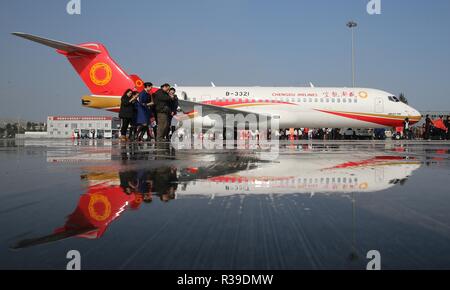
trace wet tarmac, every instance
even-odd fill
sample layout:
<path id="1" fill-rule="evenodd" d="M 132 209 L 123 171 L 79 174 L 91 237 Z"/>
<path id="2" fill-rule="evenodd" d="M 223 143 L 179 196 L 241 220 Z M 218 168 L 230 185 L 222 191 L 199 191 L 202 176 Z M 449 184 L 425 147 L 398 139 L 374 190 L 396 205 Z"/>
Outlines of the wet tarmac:
<path id="1" fill-rule="evenodd" d="M 368 261 L 365 254 L 372 249 L 380 252 L 382 269 L 450 269 L 450 172 L 449 155 L 450 143 L 432 142 L 285 142 L 280 144 L 278 158 L 266 161 L 257 151 L 248 149 L 215 150 L 168 150 L 148 144 L 122 145 L 114 141 L 57 141 L 24 140 L 20 141 L 0 141 L 0 178 L 3 189 L 0 195 L 0 269 L 66 269 L 68 250 L 80 251 L 82 269 L 365 269 Z"/>

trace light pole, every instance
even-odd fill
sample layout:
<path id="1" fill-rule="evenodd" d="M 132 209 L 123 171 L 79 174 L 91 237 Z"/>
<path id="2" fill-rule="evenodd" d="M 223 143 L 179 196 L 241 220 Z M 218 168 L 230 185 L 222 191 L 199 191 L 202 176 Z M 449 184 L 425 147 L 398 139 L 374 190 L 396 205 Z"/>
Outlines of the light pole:
<path id="1" fill-rule="evenodd" d="M 345 25 L 351 29 L 352 41 L 352 84 L 354 88 L 355 86 L 355 61 L 354 44 L 354 28 L 357 27 L 357 23 L 354 21 L 350 21 Z"/>

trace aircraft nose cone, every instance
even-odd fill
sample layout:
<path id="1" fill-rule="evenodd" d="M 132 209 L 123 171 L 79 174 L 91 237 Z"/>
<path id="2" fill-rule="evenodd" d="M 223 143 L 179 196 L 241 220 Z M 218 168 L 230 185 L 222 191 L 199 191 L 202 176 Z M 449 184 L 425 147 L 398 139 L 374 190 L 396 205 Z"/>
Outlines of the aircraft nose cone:
<path id="1" fill-rule="evenodd" d="M 420 112 L 417 110 L 411 107 L 409 107 L 407 111 L 407 113 L 409 117 L 412 122 L 418 122 L 420 121 L 422 117 Z"/>
<path id="2" fill-rule="evenodd" d="M 417 117 L 421 116 L 421 114 L 418 110 L 411 108 L 411 115 L 415 117 Z"/>

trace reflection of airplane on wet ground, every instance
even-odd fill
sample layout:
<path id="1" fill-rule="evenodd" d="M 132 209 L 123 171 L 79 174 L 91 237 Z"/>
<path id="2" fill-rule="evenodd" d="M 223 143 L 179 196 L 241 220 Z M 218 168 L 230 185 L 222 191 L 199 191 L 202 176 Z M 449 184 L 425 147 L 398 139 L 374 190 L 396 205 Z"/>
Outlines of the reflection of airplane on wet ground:
<path id="1" fill-rule="evenodd" d="M 309 194 L 320 193 L 374 192 L 388 189 L 398 183 L 403 183 L 411 175 L 413 171 L 419 168 L 421 163 L 419 161 L 398 156 L 354 157 L 347 157 L 340 155 L 327 155 L 322 159 L 318 159 L 314 156 L 303 156 L 293 159 L 281 159 L 276 162 L 263 165 L 250 170 L 245 170 L 230 174 L 226 174 L 199 179 L 197 178 L 192 181 L 186 180 L 181 190 L 176 193 L 178 197 L 191 195 L 224 196 L 239 194 L 247 195 L 254 194 L 288 194 L 305 193 Z M 179 177 L 179 182 L 183 184 L 183 176 Z M 192 167 L 194 174 L 196 169 Z"/>
<path id="2" fill-rule="evenodd" d="M 87 191 L 81 196 L 74 212 L 68 216 L 65 225 L 55 230 L 53 234 L 38 238 L 21 240 L 13 248 L 24 248 L 56 241 L 71 237 L 100 238 L 104 233 L 109 225 L 128 209 L 138 209 L 144 203 L 149 203 L 157 199 L 166 202 L 179 197 L 201 196 L 216 197 L 235 195 L 245 196 L 294 194 L 335 193 L 372 192 L 384 190 L 403 182 L 421 165 L 419 161 L 398 156 L 379 156 L 365 155 L 348 157 L 341 154 L 328 154 L 322 159 L 318 159 L 313 156 L 298 156 L 294 159 L 286 156 L 273 163 L 264 163 L 252 157 L 235 155 L 224 160 L 200 164 L 193 163 L 182 168 L 176 165 L 159 167 L 151 163 L 143 167 L 99 167 L 90 166 L 83 169 L 82 180 L 87 185 Z"/>

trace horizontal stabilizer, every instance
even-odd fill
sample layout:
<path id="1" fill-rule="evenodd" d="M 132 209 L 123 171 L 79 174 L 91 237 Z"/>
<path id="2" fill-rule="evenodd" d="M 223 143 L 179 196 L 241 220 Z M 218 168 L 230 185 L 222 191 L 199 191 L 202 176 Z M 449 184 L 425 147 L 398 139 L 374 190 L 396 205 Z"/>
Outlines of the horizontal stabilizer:
<path id="1" fill-rule="evenodd" d="M 35 42 L 69 53 L 75 53 L 77 52 L 87 54 L 99 54 L 102 52 L 101 51 L 77 45 L 67 43 L 59 41 L 49 39 L 33 35 L 19 32 L 13 32 L 12 34 L 16 36 L 24 38 L 29 40 Z"/>

